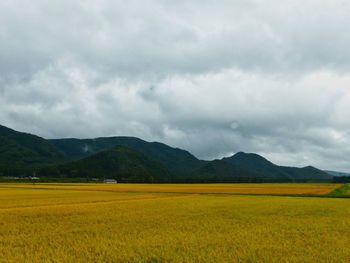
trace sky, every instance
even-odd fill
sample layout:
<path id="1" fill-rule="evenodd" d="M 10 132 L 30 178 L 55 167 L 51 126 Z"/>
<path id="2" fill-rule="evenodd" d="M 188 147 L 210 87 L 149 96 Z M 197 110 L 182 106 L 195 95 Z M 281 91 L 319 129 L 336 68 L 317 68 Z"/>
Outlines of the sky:
<path id="1" fill-rule="evenodd" d="M 0 124 L 47 138 L 77 137 L 84 138 L 125 135 L 138 137 L 150 141 L 157 141 L 188 150 L 200 159 L 213 159 L 231 155 L 239 151 L 259 153 L 277 164 L 295 166 L 313 165 L 320 168 L 350 172 L 350 35 L 347 28 L 350 23 L 350 2 L 345 0 L 219 0 L 138 1 L 102 0 L 1 0 L 0 5 Z"/>

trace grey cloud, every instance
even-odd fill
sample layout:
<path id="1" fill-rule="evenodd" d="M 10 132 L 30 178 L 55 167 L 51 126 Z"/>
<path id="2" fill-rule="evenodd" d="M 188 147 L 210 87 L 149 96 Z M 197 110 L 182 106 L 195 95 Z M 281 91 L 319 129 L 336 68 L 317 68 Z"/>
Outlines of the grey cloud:
<path id="1" fill-rule="evenodd" d="M 205 1 L 199 5 L 195 0 L 170 4 L 162 1 L 145 1 L 141 4 L 137 1 L 106 1 L 102 2 L 54 1 L 48 2 L 38 0 L 28 2 L 28 8 L 20 9 L 20 1 L 5 1 L 0 5 L 1 19 L 1 70 L 11 76 L 30 74 L 65 56 L 72 56 L 78 61 L 91 65 L 101 71 L 105 71 L 109 74 L 142 75 L 146 73 L 165 76 L 176 73 L 201 73 L 209 71 L 216 71 L 231 67 L 273 72 L 280 71 L 290 71 L 311 70 L 323 68 L 349 68 L 349 58 L 346 51 L 350 41 L 348 34 L 337 34 L 338 30 L 349 22 L 348 14 L 350 10 L 349 4 L 342 1 L 324 1 L 320 8 L 319 1 L 309 1 L 307 5 L 301 1 L 289 1 L 280 5 L 273 1 L 221 1 L 217 3 Z"/>
<path id="2" fill-rule="evenodd" d="M 88 137 L 118 135 L 129 135 L 163 142 L 190 150 L 199 157 L 209 159 L 228 155 L 238 151 L 258 152 L 281 164 L 298 166 L 310 164 L 324 168 L 350 170 L 347 158 L 350 149 L 348 112 L 350 112 L 350 59 L 348 49 L 350 38 L 343 29 L 350 21 L 350 3 L 340 0 L 283 1 L 270 0 L 228 1 L 122 1 L 19 1 L 0 1 L 0 123 L 49 138 L 60 137 Z"/>

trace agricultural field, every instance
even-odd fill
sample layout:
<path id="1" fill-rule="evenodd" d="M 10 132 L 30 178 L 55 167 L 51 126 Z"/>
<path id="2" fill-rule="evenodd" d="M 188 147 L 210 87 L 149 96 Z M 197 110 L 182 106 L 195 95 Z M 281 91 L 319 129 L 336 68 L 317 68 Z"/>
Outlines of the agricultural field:
<path id="1" fill-rule="evenodd" d="M 249 184 L 245 183 L 239 184 L 87 184 L 81 184 L 75 183 L 71 184 L 65 183 L 60 184 L 56 183 L 22 184 L 7 184 L 1 183 L 0 188 L 11 188 L 16 189 L 21 188 L 28 189 L 59 190 L 93 191 L 114 192 L 126 192 L 171 193 L 186 193 L 221 194 L 243 194 L 258 195 L 258 194 L 269 195 L 326 195 L 343 185 L 340 184 L 311 184 L 289 183 L 283 183 Z"/>
<path id="2" fill-rule="evenodd" d="M 348 192 L 347 185 L 325 184 L 230 184 L 192 185 L 70 184 L 0 184 L 0 262 L 174 262 L 350 262 L 350 198 L 330 198 L 346 196 Z"/>

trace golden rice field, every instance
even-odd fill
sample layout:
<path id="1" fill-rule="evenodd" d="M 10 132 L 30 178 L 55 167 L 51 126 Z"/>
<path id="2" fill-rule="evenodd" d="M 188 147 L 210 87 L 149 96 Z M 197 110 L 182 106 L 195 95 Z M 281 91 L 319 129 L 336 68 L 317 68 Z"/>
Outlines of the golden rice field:
<path id="1" fill-rule="evenodd" d="M 322 184 L 258 184 L 176 185 L 144 185 L 64 184 L 0 184 L 0 262 L 173 262 L 350 262 L 350 199 L 342 198 L 320 198 L 316 195 L 326 195 L 342 185 Z M 312 195 L 309 197 L 283 196 L 284 195 Z"/>
<path id="2" fill-rule="evenodd" d="M 92 191 L 129 192 L 180 193 L 209 193 L 244 194 L 283 195 L 323 195 L 329 193 L 340 186 L 340 184 L 302 184 L 298 183 L 264 184 L 197 184 L 79 184 L 75 183 L 71 184 L 65 183 L 60 184 L 56 183 L 46 184 L 42 183 L 40 184 L 0 184 L 1 188 L 23 188 L 27 189 L 32 188 L 42 189 L 73 190 L 87 191 L 94 190 Z"/>

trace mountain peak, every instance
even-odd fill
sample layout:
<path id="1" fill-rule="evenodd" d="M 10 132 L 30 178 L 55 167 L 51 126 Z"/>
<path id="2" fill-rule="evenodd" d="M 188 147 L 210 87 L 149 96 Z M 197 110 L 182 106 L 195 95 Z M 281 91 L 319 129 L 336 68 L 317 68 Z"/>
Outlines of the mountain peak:
<path id="1" fill-rule="evenodd" d="M 233 160 L 246 161 L 256 161 L 266 163 L 273 165 L 274 164 L 262 156 L 258 154 L 254 153 L 237 152 L 237 153 L 230 157 L 224 158 L 222 158 L 227 160 L 229 159 Z"/>
<path id="2" fill-rule="evenodd" d="M 270 176 L 271 178 L 280 179 L 289 179 L 289 175 L 282 171 L 281 171 L 279 167 L 260 155 L 253 153 L 238 152 L 234 155 L 230 157 L 226 158 L 223 158 L 222 160 L 230 163 L 239 167 L 256 172 L 257 173 L 263 174 L 266 176 Z"/>

